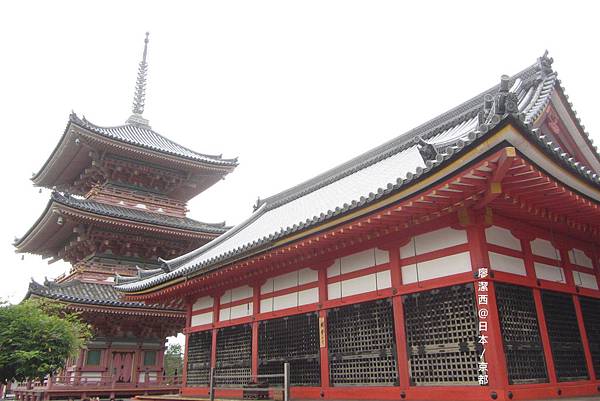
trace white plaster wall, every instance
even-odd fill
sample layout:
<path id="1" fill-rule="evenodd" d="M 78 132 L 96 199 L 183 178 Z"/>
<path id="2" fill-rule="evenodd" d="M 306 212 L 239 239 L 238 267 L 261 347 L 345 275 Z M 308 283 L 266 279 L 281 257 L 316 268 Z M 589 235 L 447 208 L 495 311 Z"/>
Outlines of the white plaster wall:
<path id="1" fill-rule="evenodd" d="M 299 281 L 299 273 L 296 271 L 281 275 L 273 278 L 273 285 L 272 287 L 274 291 L 277 291 L 297 286 Z"/>
<path id="2" fill-rule="evenodd" d="M 252 297 L 252 288 L 248 286 L 243 286 L 232 289 L 226 290 L 220 299 L 220 304 L 224 304 L 232 302 L 243 299 Z"/>
<path id="3" fill-rule="evenodd" d="M 377 289 L 380 290 L 384 289 L 389 288 L 392 286 L 391 279 L 391 274 L 390 270 L 387 270 L 376 273 L 377 279 Z"/>
<path id="4" fill-rule="evenodd" d="M 271 312 L 273 311 L 273 305 L 274 301 L 272 297 L 270 298 L 262 299 L 260 302 L 260 313 Z"/>
<path id="5" fill-rule="evenodd" d="M 294 287 L 318 281 L 318 271 L 309 268 L 305 268 L 300 270 L 288 273 L 267 279 L 265 283 L 261 287 L 261 294 L 267 294 L 272 292 Z"/>
<path id="6" fill-rule="evenodd" d="M 319 302 L 318 295 L 318 288 L 316 287 L 300 291 L 297 291 L 282 295 L 268 298 L 261 300 L 261 313 L 269 312 L 315 303 Z"/>
<path id="7" fill-rule="evenodd" d="M 327 277 L 332 277 L 360 270 L 377 265 L 387 263 L 389 262 L 389 252 L 375 248 L 372 248 L 367 250 L 363 251 L 337 259 L 334 262 L 327 270 Z"/>
<path id="8" fill-rule="evenodd" d="M 213 298 L 209 296 L 205 296 L 198 299 L 196 301 L 192 306 L 192 311 L 195 311 L 205 309 L 213 306 L 214 302 Z"/>
<path id="9" fill-rule="evenodd" d="M 297 300 L 298 296 L 297 292 L 292 293 L 286 294 L 274 297 L 273 298 L 273 310 L 279 310 L 298 306 Z"/>
<path id="10" fill-rule="evenodd" d="M 300 291 L 298 294 L 298 305 L 300 306 L 319 302 L 319 297 L 318 288 L 314 287 L 316 288 L 311 288 L 306 290 Z"/>
<path id="11" fill-rule="evenodd" d="M 519 258 L 514 257 L 496 253 L 492 252 L 489 252 L 490 266 L 493 270 L 506 272 L 523 276 L 526 276 L 526 270 L 524 260 Z"/>
<path id="12" fill-rule="evenodd" d="M 595 276 L 596 275 L 576 271 L 572 271 L 575 285 L 586 288 L 598 290 L 599 289 L 597 279 Z"/>
<path id="13" fill-rule="evenodd" d="M 592 259 L 587 256 L 582 250 L 578 249 L 571 249 L 568 254 L 569 254 L 569 258 L 571 263 L 584 267 L 588 268 L 593 269 L 593 263 Z"/>
<path id="14" fill-rule="evenodd" d="M 298 285 L 302 285 L 318 281 L 318 271 L 309 268 L 305 268 L 298 271 L 299 275 L 299 280 Z"/>
<path id="15" fill-rule="evenodd" d="M 328 299 L 338 299 L 342 297 L 345 297 L 388 288 L 391 288 L 391 275 L 389 270 L 375 273 L 330 284 L 328 286 Z"/>
<path id="16" fill-rule="evenodd" d="M 242 287 L 238 287 L 231 290 L 231 302 L 232 302 L 252 297 L 253 295 L 253 291 L 251 287 L 247 286 L 240 286 Z"/>
<path id="17" fill-rule="evenodd" d="M 540 238 L 537 238 L 531 242 L 531 250 L 534 255 L 543 256 L 552 259 L 556 260 L 560 259 L 560 254 L 558 250 L 553 246 L 551 242 Z"/>
<path id="18" fill-rule="evenodd" d="M 221 308 L 219 315 L 219 320 L 224 321 L 244 317 L 252 315 L 253 311 L 253 302 L 247 303 L 231 307 Z"/>
<path id="19" fill-rule="evenodd" d="M 442 277 L 450 276 L 456 274 L 472 271 L 469 251 L 433 260 L 418 263 L 418 280 L 422 281 Z M 413 264 L 402 267 L 402 279 L 404 284 L 408 284 L 417 282 L 417 265 Z"/>
<path id="20" fill-rule="evenodd" d="M 213 312 L 211 311 L 212 312 L 208 312 L 196 315 L 192 315 L 191 321 L 191 325 L 192 327 L 207 324 L 213 323 Z"/>
<path id="21" fill-rule="evenodd" d="M 447 227 L 434 231 L 419 235 L 410 240 L 407 244 L 400 248 L 400 257 L 405 258 L 415 256 L 415 247 L 417 255 L 467 243 L 467 235 L 465 230 L 457 230 Z"/>
<path id="22" fill-rule="evenodd" d="M 562 268 L 545 264 L 544 263 L 534 262 L 534 266 L 537 278 L 546 280 L 551 281 L 565 283 L 564 273 Z"/>
<path id="23" fill-rule="evenodd" d="M 510 230 L 496 226 L 492 226 L 485 229 L 486 240 L 488 243 L 508 248 L 515 250 L 521 251 L 521 244 L 519 239 L 512 235 Z"/>
<path id="24" fill-rule="evenodd" d="M 342 296 L 350 296 L 378 290 L 377 289 L 375 277 L 375 274 L 368 275 L 351 279 L 342 281 L 341 283 L 342 289 Z"/>
<path id="25" fill-rule="evenodd" d="M 341 282 L 334 282 L 336 283 L 332 283 L 328 284 L 328 299 L 337 299 L 341 298 Z"/>

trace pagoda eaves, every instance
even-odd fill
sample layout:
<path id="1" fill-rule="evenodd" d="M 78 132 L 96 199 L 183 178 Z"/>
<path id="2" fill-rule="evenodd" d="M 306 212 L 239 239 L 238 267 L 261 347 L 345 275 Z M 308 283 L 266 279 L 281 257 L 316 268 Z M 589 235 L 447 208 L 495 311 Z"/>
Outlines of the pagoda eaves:
<path id="1" fill-rule="evenodd" d="M 139 257 L 151 264 L 157 264 L 157 257 L 165 257 L 178 254 L 211 240 L 226 232 L 228 228 L 222 223 L 211 224 L 199 222 L 190 218 L 174 216 L 148 211 L 138 208 L 118 206 L 75 197 L 54 192 L 44 211 L 38 220 L 23 237 L 15 242 L 16 251 L 20 253 L 32 253 L 56 259 L 64 258 L 68 261 L 75 263 L 90 255 L 101 254 L 107 250 L 111 250 L 111 256 L 120 255 L 119 249 L 128 254 L 140 253 Z"/>
<path id="2" fill-rule="evenodd" d="M 237 166 L 237 159 L 225 159 L 220 156 L 200 154 L 184 147 L 159 134 L 146 126 L 133 123 L 112 127 L 100 127 L 72 113 L 64 133 L 51 155 L 41 168 L 32 178 L 34 185 L 84 195 L 95 185 L 116 180 L 139 186 L 144 189 L 167 195 L 171 198 L 186 201 L 208 188 L 220 180 Z"/>

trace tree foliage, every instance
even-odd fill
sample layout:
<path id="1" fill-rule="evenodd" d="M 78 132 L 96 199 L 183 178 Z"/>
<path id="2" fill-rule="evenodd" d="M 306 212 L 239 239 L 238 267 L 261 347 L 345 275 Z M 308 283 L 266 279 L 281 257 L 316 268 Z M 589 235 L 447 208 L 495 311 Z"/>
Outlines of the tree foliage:
<path id="1" fill-rule="evenodd" d="M 165 353 L 164 360 L 164 366 L 165 374 L 168 376 L 182 375 L 183 361 L 183 355 L 182 348 L 181 344 L 169 344 Z"/>
<path id="2" fill-rule="evenodd" d="M 16 305 L 0 304 L 0 384 L 15 380 L 22 381 L 29 379 L 42 379 L 49 374 L 52 374 L 64 366 L 67 358 L 78 354 L 79 350 L 91 336 L 90 326 L 80 320 L 79 314 L 68 312 L 61 303 L 38 299 L 30 299 Z"/>

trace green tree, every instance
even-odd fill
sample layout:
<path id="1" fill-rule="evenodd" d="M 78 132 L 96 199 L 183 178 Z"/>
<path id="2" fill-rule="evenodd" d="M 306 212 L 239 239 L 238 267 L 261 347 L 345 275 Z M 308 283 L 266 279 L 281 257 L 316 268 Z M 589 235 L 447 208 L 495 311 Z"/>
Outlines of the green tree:
<path id="1" fill-rule="evenodd" d="M 63 366 L 68 357 L 77 355 L 80 349 L 91 336 L 90 326 L 81 321 L 78 314 L 68 312 L 62 304 L 38 299 L 31 299 L 15 305 L 0 304 L 0 383 L 6 383 L 14 380 L 21 381 L 29 379 L 42 379 L 49 374 L 53 374 Z"/>
<path id="2" fill-rule="evenodd" d="M 164 368 L 166 376 L 182 375 L 183 361 L 183 355 L 182 348 L 181 344 L 169 344 L 164 357 Z"/>

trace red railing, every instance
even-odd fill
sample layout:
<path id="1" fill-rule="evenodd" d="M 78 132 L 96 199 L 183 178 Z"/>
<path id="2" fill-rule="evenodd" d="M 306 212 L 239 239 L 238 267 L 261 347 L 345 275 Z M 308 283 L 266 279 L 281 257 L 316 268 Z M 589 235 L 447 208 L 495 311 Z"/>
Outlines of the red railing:
<path id="1" fill-rule="evenodd" d="M 80 387 L 91 388 L 115 388 L 124 387 L 147 388 L 175 388 L 181 385 L 181 378 L 178 376 L 164 376 L 157 372 L 147 372 L 139 374 L 137 382 L 133 376 L 130 381 L 124 381 L 116 375 L 99 373 L 95 375 L 91 372 L 74 372 L 76 373 L 58 375 L 49 377 L 43 381 L 27 382 L 19 383 L 14 390 L 31 390 L 74 389 Z"/>

